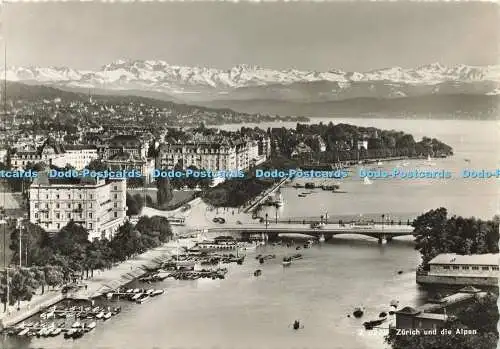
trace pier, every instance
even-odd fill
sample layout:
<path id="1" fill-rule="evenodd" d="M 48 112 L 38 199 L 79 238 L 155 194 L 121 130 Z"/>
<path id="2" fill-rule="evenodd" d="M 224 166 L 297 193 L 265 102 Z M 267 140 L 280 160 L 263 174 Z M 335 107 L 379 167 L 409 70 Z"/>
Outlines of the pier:
<path id="1" fill-rule="evenodd" d="M 250 202 L 248 206 L 242 212 L 247 213 L 256 208 L 260 204 L 268 197 L 277 191 L 286 181 L 290 179 L 289 177 L 286 177 L 281 179 L 278 183 L 274 184 L 271 188 L 267 190 L 263 193 L 258 196 L 254 201 Z"/>

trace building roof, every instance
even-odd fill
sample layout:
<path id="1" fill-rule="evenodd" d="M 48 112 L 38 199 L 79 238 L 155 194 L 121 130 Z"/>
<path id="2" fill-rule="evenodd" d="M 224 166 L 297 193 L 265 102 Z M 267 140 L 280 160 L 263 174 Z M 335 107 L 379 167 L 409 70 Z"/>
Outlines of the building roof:
<path id="1" fill-rule="evenodd" d="M 432 313 L 424 313 L 426 312 L 416 315 L 417 318 L 424 319 L 437 320 L 446 321 L 448 318 L 446 314 Z"/>
<path id="2" fill-rule="evenodd" d="M 400 310 L 395 313 L 399 314 L 416 315 L 420 313 L 420 311 L 412 307 L 408 306 Z"/>
<path id="3" fill-rule="evenodd" d="M 477 254 L 469 255 L 447 254 L 441 254 L 432 259 L 429 264 L 443 265 L 441 264 L 450 265 L 491 265 L 498 266 L 500 263 L 500 256 L 497 252 L 497 254 Z"/>

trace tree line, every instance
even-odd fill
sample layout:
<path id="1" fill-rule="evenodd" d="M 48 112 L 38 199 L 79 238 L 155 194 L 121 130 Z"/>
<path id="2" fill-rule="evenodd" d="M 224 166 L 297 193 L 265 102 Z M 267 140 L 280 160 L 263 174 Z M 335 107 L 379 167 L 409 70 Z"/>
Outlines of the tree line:
<path id="1" fill-rule="evenodd" d="M 466 218 L 454 216 L 448 218 L 448 211 L 444 208 L 439 208 L 427 212 L 416 218 L 413 223 L 415 240 L 416 244 L 415 248 L 420 252 L 422 259 L 421 269 L 428 270 L 429 267 L 428 262 L 438 255 L 444 253 L 453 253 L 462 255 L 495 253 L 499 252 L 498 244 L 499 242 L 499 224 L 500 220 L 497 215 L 491 220 L 483 220 L 472 217 Z"/>
<path id="2" fill-rule="evenodd" d="M 110 239 L 103 237 L 90 241 L 88 231 L 72 221 L 52 236 L 39 226 L 28 222 L 24 223 L 21 233 L 21 256 L 19 254 L 19 229 L 13 229 L 10 235 L 10 243 L 9 247 L 13 253 L 11 264 L 17 266 L 9 269 L 9 302 L 11 306 L 17 302 L 30 300 L 37 289 L 42 288 L 42 294 L 47 286 L 54 287 L 91 277 L 93 277 L 94 271 L 110 269 L 115 263 L 119 263 L 153 248 L 157 247 L 171 239 L 173 235 L 169 222 L 165 217 L 155 216 L 151 217 L 141 217 L 135 226 L 128 222 L 119 228 L 115 235 Z M 7 282 L 5 272 L 2 277 L 0 298 L 6 308 L 7 293 Z M 18 266 L 21 257 L 22 268 Z"/>

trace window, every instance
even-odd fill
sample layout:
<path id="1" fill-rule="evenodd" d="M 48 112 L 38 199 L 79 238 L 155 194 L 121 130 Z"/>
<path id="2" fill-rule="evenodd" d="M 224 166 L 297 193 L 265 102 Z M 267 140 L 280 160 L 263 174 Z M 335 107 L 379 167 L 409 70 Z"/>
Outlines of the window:
<path id="1" fill-rule="evenodd" d="M 92 230 L 92 223 L 89 223 L 88 225 L 90 230 L 91 228 Z"/>
<path id="2" fill-rule="evenodd" d="M 60 209 L 58 208 L 60 208 L 60 204 L 58 202 L 56 205 L 56 208 Z"/>
<path id="3" fill-rule="evenodd" d="M 462 266 L 462 269 L 465 270 L 469 270 L 469 266 Z"/>
<path id="4" fill-rule="evenodd" d="M 38 213 L 35 213 L 34 217 L 35 215 L 35 218 L 38 218 Z"/>
<path id="5" fill-rule="evenodd" d="M 118 188 L 119 187 L 115 186 L 114 185 L 113 190 L 118 190 Z"/>
<path id="6" fill-rule="evenodd" d="M 448 270 L 450 269 L 450 266 L 445 265 L 444 267 L 443 265 L 443 269 Z"/>
<path id="7" fill-rule="evenodd" d="M 60 225 L 61 224 L 57 223 L 57 229 L 60 229 Z"/>
<path id="8" fill-rule="evenodd" d="M 479 270 L 479 267 L 478 266 L 474 266 L 473 265 L 472 270 Z"/>
<path id="9" fill-rule="evenodd" d="M 118 213 L 116 212 L 114 212 L 114 218 L 117 218 L 118 217 Z"/>
<path id="10" fill-rule="evenodd" d="M 71 204 L 69 202 L 67 205 L 68 210 L 69 209 L 71 208 Z"/>
<path id="11" fill-rule="evenodd" d="M 58 194 L 56 194 L 56 198 L 59 199 L 60 197 L 60 195 Z"/>
<path id="12" fill-rule="evenodd" d="M 492 266 L 492 270 L 498 271 L 499 269 L 499 267 L 497 266 Z"/>
<path id="13" fill-rule="evenodd" d="M 60 213 L 57 212 L 56 215 L 56 219 L 60 219 Z"/>
<path id="14" fill-rule="evenodd" d="M 34 207 L 38 209 L 39 208 L 39 204 L 37 203 L 35 203 Z"/>
<path id="15" fill-rule="evenodd" d="M 117 199 L 118 197 L 118 195 L 116 194 L 114 194 L 114 199 Z"/>
<path id="16" fill-rule="evenodd" d="M 70 219 L 71 219 L 71 213 L 67 213 L 67 218 Z"/>
<path id="17" fill-rule="evenodd" d="M 489 271 L 489 267 L 487 266 L 483 266 L 482 269 L 484 271 Z"/>
<path id="18" fill-rule="evenodd" d="M 453 266 L 453 270 L 457 270 L 461 268 L 458 266 Z"/>
<path id="19" fill-rule="evenodd" d="M 89 218 L 92 218 L 93 214 L 92 216 L 92 213 L 89 213 Z"/>

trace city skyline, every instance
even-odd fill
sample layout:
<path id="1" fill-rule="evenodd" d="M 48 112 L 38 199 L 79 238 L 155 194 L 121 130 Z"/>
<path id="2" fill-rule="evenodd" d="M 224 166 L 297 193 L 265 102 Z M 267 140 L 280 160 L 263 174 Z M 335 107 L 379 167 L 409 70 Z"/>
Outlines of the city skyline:
<path id="1" fill-rule="evenodd" d="M 444 4 L 440 3 L 312 3 L 275 4 L 224 3 L 112 4 L 67 3 L 63 4 L 8 4 L 3 9 L 4 35 L 8 49 L 8 66 L 64 66 L 76 69 L 95 69 L 120 59 L 133 60 L 162 60 L 173 65 L 207 67 L 225 69 L 241 64 L 256 65 L 271 69 L 291 69 L 325 71 L 333 69 L 348 71 L 366 71 L 396 66 L 410 68 L 437 62 L 446 65 L 464 64 L 477 66 L 498 64 L 500 35 L 496 24 L 500 16 L 498 11 L 491 11 L 495 4 L 483 3 Z"/>

